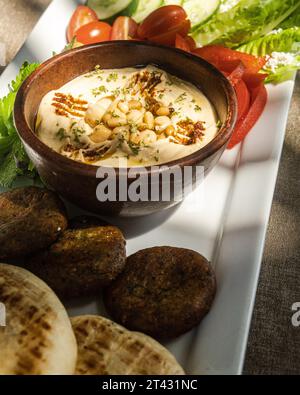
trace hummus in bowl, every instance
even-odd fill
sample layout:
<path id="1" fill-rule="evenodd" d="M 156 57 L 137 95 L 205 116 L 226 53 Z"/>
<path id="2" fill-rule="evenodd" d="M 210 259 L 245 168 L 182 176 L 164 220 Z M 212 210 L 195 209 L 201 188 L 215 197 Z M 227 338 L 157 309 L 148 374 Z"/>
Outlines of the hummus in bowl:
<path id="1" fill-rule="evenodd" d="M 14 110 L 15 125 L 27 153 L 45 184 L 71 202 L 84 209 L 98 214 L 128 216 L 139 216 L 154 213 L 178 204 L 189 192 L 191 188 L 184 194 L 179 191 L 178 185 L 183 185 L 172 175 L 180 172 L 185 185 L 194 186 L 204 178 L 196 177 L 199 169 L 205 177 L 217 163 L 231 136 L 237 113 L 236 97 L 233 88 L 224 75 L 203 59 L 176 49 L 147 43 L 123 40 L 106 42 L 77 48 L 58 55 L 44 62 L 22 85 L 17 94 Z M 145 187 L 145 200 L 130 194 L 139 187 L 141 181 Z M 171 194 L 166 198 L 162 193 L 167 184 Z M 109 187 L 113 192 L 113 198 L 105 199 Z M 97 192 L 104 190 L 102 199 Z M 188 168 L 193 172 L 184 172 Z"/>
<path id="2" fill-rule="evenodd" d="M 67 83 L 57 90 L 52 90 L 44 96 L 39 106 L 36 123 L 36 133 L 42 142 L 57 152 L 76 161 L 97 166 L 123 167 L 125 159 L 128 167 L 159 165 L 188 156 L 206 145 L 216 136 L 218 129 L 218 121 L 215 110 L 206 96 L 195 86 L 153 65 L 138 68 L 102 69 L 99 65 L 92 71 L 79 76 Z"/>

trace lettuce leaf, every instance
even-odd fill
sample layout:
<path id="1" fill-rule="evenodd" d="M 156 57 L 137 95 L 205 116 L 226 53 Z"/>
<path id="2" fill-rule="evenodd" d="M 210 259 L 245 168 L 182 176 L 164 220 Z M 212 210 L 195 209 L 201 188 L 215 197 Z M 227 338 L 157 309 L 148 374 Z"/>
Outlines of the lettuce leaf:
<path id="1" fill-rule="evenodd" d="M 264 37 L 251 41 L 237 48 L 239 51 L 244 52 L 258 56 L 264 56 L 270 54 L 275 51 L 278 52 L 288 52 L 297 53 L 300 49 L 300 27 L 293 27 L 285 30 L 279 29 L 269 34 Z"/>
<path id="2" fill-rule="evenodd" d="M 258 38 L 270 32 L 296 10 L 300 5 L 299 0 L 242 0 L 226 12 L 216 14 L 206 23 L 193 32 L 192 35 L 198 45 L 218 44 L 222 44 L 229 47 L 236 47 L 244 43 Z"/>
<path id="3" fill-rule="evenodd" d="M 264 71 L 270 74 L 268 76 L 265 80 L 265 83 L 273 83 L 275 84 L 280 83 L 289 79 L 293 77 L 295 71 L 299 70 L 300 68 L 300 55 L 294 55 L 293 60 L 288 65 L 284 65 L 278 64 L 275 70 L 269 68 L 267 63 L 263 70 Z"/>
<path id="4" fill-rule="evenodd" d="M 293 27 L 300 27 L 300 7 L 298 7 L 295 11 L 278 26 L 279 28 L 286 29 Z"/>
<path id="5" fill-rule="evenodd" d="M 265 82 L 279 83 L 290 78 L 297 69 L 300 69 L 300 27 L 295 26 L 284 30 L 280 28 L 264 37 L 252 41 L 239 47 L 237 50 L 258 56 L 264 56 L 269 55 L 269 58 L 262 71 L 269 74 Z"/>
<path id="6" fill-rule="evenodd" d="M 36 174 L 29 159 L 26 154 L 23 146 L 19 138 L 13 122 L 13 108 L 17 92 L 23 82 L 39 65 L 35 63 L 31 64 L 25 62 L 21 68 L 19 73 L 14 81 L 9 84 L 9 93 L 0 100 L 0 186 L 5 187 L 10 186 L 11 184 L 18 175 L 26 175 L 34 177 Z"/>

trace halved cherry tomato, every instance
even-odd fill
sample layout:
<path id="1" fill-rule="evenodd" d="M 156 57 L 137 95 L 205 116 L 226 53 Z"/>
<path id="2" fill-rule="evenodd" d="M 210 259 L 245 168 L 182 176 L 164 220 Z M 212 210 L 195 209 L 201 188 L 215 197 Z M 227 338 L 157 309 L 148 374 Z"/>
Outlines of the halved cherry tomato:
<path id="1" fill-rule="evenodd" d="M 250 103 L 250 94 L 248 89 L 246 85 L 243 80 L 241 80 L 235 84 L 234 88 L 236 93 L 237 99 L 238 110 L 237 121 L 238 121 L 243 117 L 245 116 L 249 109 Z"/>
<path id="2" fill-rule="evenodd" d="M 257 121 L 262 113 L 266 104 L 267 100 L 267 92 L 265 87 L 262 83 L 261 85 L 254 89 L 251 93 L 251 105 L 248 112 L 242 117 L 238 121 L 236 125 L 232 136 L 227 147 L 229 149 L 233 148 L 237 144 L 241 142 L 246 136 Z"/>
<path id="3" fill-rule="evenodd" d="M 187 52 L 191 52 L 191 48 L 189 42 L 185 39 L 187 38 L 182 37 L 180 34 L 176 34 L 175 44 L 176 48 L 183 50 Z"/>
<path id="4" fill-rule="evenodd" d="M 137 33 L 138 25 L 132 18 L 125 16 L 119 16 L 114 22 L 112 27 L 111 36 L 111 40 L 127 40 L 135 38 Z"/>
<path id="5" fill-rule="evenodd" d="M 161 7 L 152 12 L 141 24 L 138 29 L 138 37 L 142 39 L 147 39 L 154 42 L 167 45 L 174 45 L 175 43 L 176 34 L 182 35 L 183 37 L 187 35 L 191 25 L 189 20 L 187 19 L 187 15 L 185 11 L 182 7 L 174 5 L 170 5 Z"/>
<path id="6" fill-rule="evenodd" d="M 67 38 L 68 42 L 71 42 L 74 37 L 76 32 L 80 27 L 93 21 L 98 21 L 98 19 L 97 15 L 94 10 L 86 6 L 81 6 L 77 7 L 70 20 L 67 30 Z"/>
<path id="7" fill-rule="evenodd" d="M 97 21 L 93 22 L 91 22 L 86 25 L 85 25 L 78 29 L 76 33 L 76 37 L 77 41 L 83 44 L 91 44 L 110 40 L 111 32 L 112 28 L 111 27 L 108 23 Z"/>
<path id="8" fill-rule="evenodd" d="M 217 45 L 211 45 L 195 49 L 193 53 L 203 58 L 214 65 L 218 68 L 225 70 L 232 61 L 240 61 L 244 64 L 246 73 L 256 73 L 263 67 L 266 62 L 265 57 L 256 57 L 256 56 L 244 53 Z"/>
<path id="9" fill-rule="evenodd" d="M 176 27 L 177 30 L 170 31 L 166 33 L 151 37 L 148 38 L 149 41 L 160 44 L 170 46 L 174 46 L 175 44 L 176 34 L 179 34 L 184 37 L 187 35 L 190 29 L 191 25 L 189 20 L 186 20 Z"/>

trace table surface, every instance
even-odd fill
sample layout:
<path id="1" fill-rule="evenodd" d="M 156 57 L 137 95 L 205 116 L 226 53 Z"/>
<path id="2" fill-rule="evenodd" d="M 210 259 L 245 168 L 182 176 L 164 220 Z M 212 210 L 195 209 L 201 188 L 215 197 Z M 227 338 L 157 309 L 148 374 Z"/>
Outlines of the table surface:
<path id="1" fill-rule="evenodd" d="M 300 374 L 300 327 L 293 327 L 291 321 L 293 303 L 300 302 L 300 234 L 299 230 L 300 216 L 300 190 L 299 179 L 300 157 L 300 74 L 298 73 L 290 110 L 285 139 L 266 240 L 262 265 L 250 333 L 244 369 L 244 374 Z M 6 44 L 6 63 L 10 61 L 18 51 L 50 0 L 0 0 L 1 17 L 0 26 L 0 43 Z"/>

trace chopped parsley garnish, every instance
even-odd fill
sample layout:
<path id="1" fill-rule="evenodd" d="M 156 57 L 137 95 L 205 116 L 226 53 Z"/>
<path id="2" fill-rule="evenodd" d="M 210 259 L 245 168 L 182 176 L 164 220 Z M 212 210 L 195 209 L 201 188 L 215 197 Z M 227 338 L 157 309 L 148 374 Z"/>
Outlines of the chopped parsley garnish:
<path id="1" fill-rule="evenodd" d="M 92 94 L 95 96 L 97 96 L 103 93 L 106 93 L 107 91 L 106 87 L 103 85 L 100 86 L 92 89 Z"/>
<path id="2" fill-rule="evenodd" d="M 90 77 L 96 76 L 101 80 L 102 80 L 102 76 L 100 75 L 104 73 L 104 71 L 102 70 L 100 65 L 96 65 L 93 71 L 92 71 L 85 75 L 85 78 L 92 78 Z"/>
<path id="3" fill-rule="evenodd" d="M 197 112 L 200 112 L 202 110 L 200 106 L 197 104 L 194 106 L 194 110 Z"/>
<path id="4" fill-rule="evenodd" d="M 184 92 L 178 96 L 175 100 L 175 103 L 179 103 L 185 100 L 187 95 L 187 94 L 188 93 Z"/>
<path id="5" fill-rule="evenodd" d="M 56 135 L 59 139 L 61 141 L 67 137 L 66 133 L 66 129 L 62 128 L 60 128 L 56 133 Z"/>
<path id="6" fill-rule="evenodd" d="M 119 88 L 117 88 L 111 92 L 113 96 L 117 97 L 118 96 L 119 96 L 121 92 Z"/>
<path id="7" fill-rule="evenodd" d="M 216 123 L 216 127 L 219 128 L 223 125 L 222 124 L 221 120 L 218 120 Z"/>
<path id="8" fill-rule="evenodd" d="M 72 131 L 74 135 L 74 141 L 77 141 L 75 142 L 80 143 L 80 136 L 84 134 L 85 131 L 82 129 L 78 128 L 74 128 L 73 130 L 72 128 Z"/>
<path id="9" fill-rule="evenodd" d="M 108 77 L 107 76 L 106 80 L 108 83 L 112 81 L 116 82 L 118 78 L 118 74 L 115 72 L 111 73 L 110 73 Z"/>
<path id="10" fill-rule="evenodd" d="M 140 148 L 138 145 L 131 143 L 133 142 L 128 142 L 128 144 L 131 150 L 133 155 L 136 156 L 139 154 Z"/>

